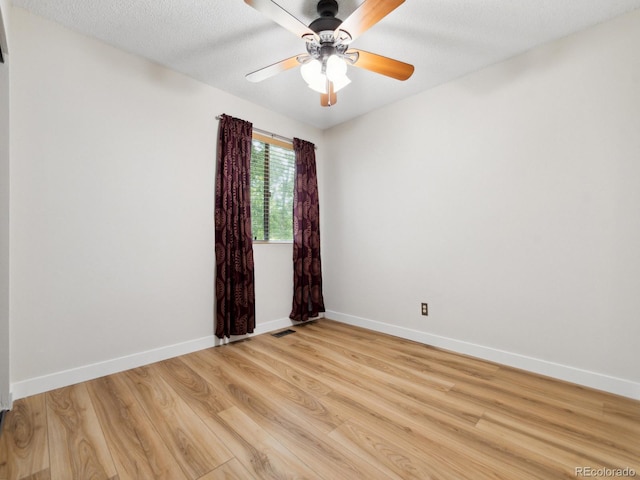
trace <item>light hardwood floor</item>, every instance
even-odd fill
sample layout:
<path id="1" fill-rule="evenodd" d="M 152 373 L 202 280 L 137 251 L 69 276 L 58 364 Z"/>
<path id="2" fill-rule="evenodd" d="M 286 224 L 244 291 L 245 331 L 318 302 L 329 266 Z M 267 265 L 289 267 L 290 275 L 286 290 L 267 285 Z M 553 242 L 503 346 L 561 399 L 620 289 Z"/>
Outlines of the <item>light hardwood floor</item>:
<path id="1" fill-rule="evenodd" d="M 292 328 L 297 332 L 279 339 L 267 334 L 222 347 L 210 349 L 16 401 L 8 415 L 0 444 L 0 480 L 139 479 L 193 480 L 302 478 L 331 480 L 378 479 L 530 479 L 578 478 L 601 473 L 614 477 L 619 469 L 632 469 L 640 478 L 640 402 L 577 386 L 327 320 Z"/>

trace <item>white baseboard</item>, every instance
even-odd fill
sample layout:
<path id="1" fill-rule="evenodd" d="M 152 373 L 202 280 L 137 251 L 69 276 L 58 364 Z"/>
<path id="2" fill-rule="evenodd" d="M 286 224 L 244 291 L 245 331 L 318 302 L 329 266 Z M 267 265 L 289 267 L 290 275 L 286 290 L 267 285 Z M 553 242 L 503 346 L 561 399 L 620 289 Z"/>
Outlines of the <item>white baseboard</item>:
<path id="1" fill-rule="evenodd" d="M 54 373 L 17 382 L 11 384 L 11 398 L 15 400 L 112 374 L 212 347 L 226 344 L 261 334 L 298 324 L 301 322 L 294 322 L 288 318 L 283 318 L 256 325 L 254 333 L 240 336 L 233 336 L 229 339 L 219 339 L 213 335 L 193 340 L 133 354 L 109 360 Z"/>
<path id="2" fill-rule="evenodd" d="M 6 396 L 2 395 L 0 395 L 0 411 L 9 410 L 13 409 L 12 408 L 13 397 L 11 392 L 9 392 Z"/>
<path id="3" fill-rule="evenodd" d="M 536 373 L 592 388 L 635 399 L 640 400 L 640 383 L 635 382 L 573 367 L 555 363 L 514 353 L 415 330 L 333 311 L 327 311 L 325 317 L 344 323 L 365 328 L 418 342 L 436 347 Z"/>
<path id="4" fill-rule="evenodd" d="M 502 364 L 631 398 L 640 400 L 640 384 L 635 382 L 526 356 L 454 339 L 440 336 L 337 312 L 329 311 L 324 316 L 345 323 L 392 335 Z M 93 379 L 208 348 L 225 344 L 253 336 L 297 325 L 287 317 L 257 325 L 253 334 L 242 336 L 234 336 L 230 339 L 221 340 L 213 335 L 177 344 L 167 346 L 59 372 L 29 379 L 11 384 L 11 401 Z"/>
<path id="5" fill-rule="evenodd" d="M 181 355 L 208 348 L 214 346 L 217 339 L 214 335 L 129 355 L 58 372 L 13 383 L 11 387 L 14 401 L 18 399 L 41 393 L 123 371 Z"/>

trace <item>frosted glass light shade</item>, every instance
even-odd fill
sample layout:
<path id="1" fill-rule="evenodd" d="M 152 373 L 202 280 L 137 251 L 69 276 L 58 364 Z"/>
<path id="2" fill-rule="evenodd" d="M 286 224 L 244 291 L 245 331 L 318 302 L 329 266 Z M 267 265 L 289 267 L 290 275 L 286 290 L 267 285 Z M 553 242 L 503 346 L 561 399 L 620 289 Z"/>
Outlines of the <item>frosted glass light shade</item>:
<path id="1" fill-rule="evenodd" d="M 347 65 L 345 61 L 341 58 L 336 55 L 332 55 L 327 59 L 326 74 L 330 81 L 336 82 L 341 78 L 346 76 L 347 69 Z"/>
<path id="2" fill-rule="evenodd" d="M 346 75 L 344 75 L 340 77 L 333 81 L 334 85 L 334 92 L 337 92 L 352 82 L 351 81 Z"/>
<path id="3" fill-rule="evenodd" d="M 302 65 L 300 70 L 303 78 L 308 85 L 315 84 L 324 79 L 324 76 L 321 71 L 322 67 L 320 61 L 314 59 Z"/>
<path id="4" fill-rule="evenodd" d="M 331 55 L 327 60 L 326 75 L 322 73 L 322 63 L 315 59 L 308 62 L 301 66 L 301 75 L 310 88 L 322 94 L 327 94 L 327 78 L 333 82 L 335 92 L 343 88 L 352 81 L 346 76 L 347 66 L 345 61 L 335 55 Z"/>
<path id="5" fill-rule="evenodd" d="M 322 94 L 326 94 L 327 93 L 326 86 L 327 88 L 326 80 L 324 76 L 322 76 L 322 78 L 317 80 L 316 82 L 308 84 L 308 87 L 317 92 Z"/>

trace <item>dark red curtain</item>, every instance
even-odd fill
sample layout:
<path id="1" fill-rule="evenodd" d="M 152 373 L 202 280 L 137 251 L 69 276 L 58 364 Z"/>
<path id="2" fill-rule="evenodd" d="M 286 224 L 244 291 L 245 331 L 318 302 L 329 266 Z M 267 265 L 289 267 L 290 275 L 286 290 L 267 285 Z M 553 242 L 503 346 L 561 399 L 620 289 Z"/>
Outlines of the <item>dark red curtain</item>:
<path id="1" fill-rule="evenodd" d="M 325 311 L 322 289 L 322 281 L 320 248 L 319 203 L 314 144 L 295 138 L 293 142 L 296 164 L 294 191 L 293 222 L 293 247 L 294 289 L 293 304 L 290 318 L 297 321 L 305 321 Z"/>
<path id="2" fill-rule="evenodd" d="M 215 243 L 216 265 L 216 319 L 215 334 L 220 338 L 254 332 L 255 316 L 254 266 L 251 231 L 250 196 L 250 170 L 252 131 L 252 123 L 225 115 L 220 118 L 218 141 L 215 198 Z"/>

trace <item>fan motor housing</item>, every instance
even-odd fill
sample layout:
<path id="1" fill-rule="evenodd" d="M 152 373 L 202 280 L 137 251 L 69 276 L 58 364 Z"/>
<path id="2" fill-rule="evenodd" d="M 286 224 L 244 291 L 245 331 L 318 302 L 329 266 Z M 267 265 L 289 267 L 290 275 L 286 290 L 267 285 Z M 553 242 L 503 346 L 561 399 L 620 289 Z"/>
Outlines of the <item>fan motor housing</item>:
<path id="1" fill-rule="evenodd" d="M 336 0 L 320 0 L 317 5 L 317 12 L 320 16 L 309 25 L 309 28 L 318 34 L 324 31 L 334 31 L 344 22 L 336 17 L 338 12 L 338 4 Z"/>

